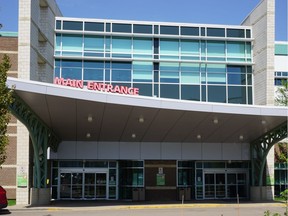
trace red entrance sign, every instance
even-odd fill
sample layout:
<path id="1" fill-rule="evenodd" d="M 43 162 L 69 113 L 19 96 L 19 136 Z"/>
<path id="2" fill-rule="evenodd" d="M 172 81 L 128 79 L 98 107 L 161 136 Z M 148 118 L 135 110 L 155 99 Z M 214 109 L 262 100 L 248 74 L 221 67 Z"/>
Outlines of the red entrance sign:
<path id="1" fill-rule="evenodd" d="M 124 86 L 114 85 L 102 83 L 92 82 L 94 81 L 88 81 L 87 84 L 87 89 L 90 90 L 98 91 L 115 93 L 129 95 L 139 95 L 139 88 L 135 88 Z M 54 80 L 54 84 L 65 86 L 69 86 L 70 87 L 83 89 L 84 88 L 84 84 L 83 80 L 68 79 L 60 78 L 56 77 Z"/>

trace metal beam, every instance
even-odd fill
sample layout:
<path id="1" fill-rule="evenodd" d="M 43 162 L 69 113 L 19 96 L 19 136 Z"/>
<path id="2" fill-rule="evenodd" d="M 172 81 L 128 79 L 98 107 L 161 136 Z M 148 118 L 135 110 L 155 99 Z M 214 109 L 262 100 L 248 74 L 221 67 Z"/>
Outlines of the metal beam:
<path id="1" fill-rule="evenodd" d="M 263 186 L 263 176 L 266 163 L 266 158 L 272 146 L 285 138 L 287 138 L 287 121 L 286 121 L 282 123 L 282 124 L 268 132 L 252 142 L 250 146 L 251 160 L 252 182 L 252 186 Z"/>
<path id="2" fill-rule="evenodd" d="M 27 127 L 32 142 L 34 155 L 34 180 L 33 187 L 38 188 L 47 188 L 47 148 L 51 147 L 52 150 L 56 152 L 61 139 L 42 121 L 24 101 L 15 93 L 13 94 L 15 99 L 13 103 L 9 108 L 13 115 Z"/>

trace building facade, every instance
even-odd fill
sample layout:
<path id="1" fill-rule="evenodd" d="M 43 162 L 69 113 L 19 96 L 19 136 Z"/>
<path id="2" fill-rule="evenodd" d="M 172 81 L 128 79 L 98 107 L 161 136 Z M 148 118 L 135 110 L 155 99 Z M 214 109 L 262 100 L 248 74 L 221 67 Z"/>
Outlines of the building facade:
<path id="1" fill-rule="evenodd" d="M 18 79 L 8 79 L 8 86 L 16 84 L 16 93 L 42 124 L 50 128 L 59 138 L 59 143 L 53 146 L 44 144 L 52 135 L 37 131 L 33 134 L 21 116 L 17 122 L 17 138 L 16 195 L 18 204 L 36 203 L 44 197 L 47 201 L 51 199 L 118 200 L 184 200 L 237 199 L 273 199 L 273 187 L 274 163 L 272 145 L 267 148 L 267 168 L 256 177 L 255 164 L 265 159 L 257 155 L 257 142 L 286 122 L 287 109 L 262 106 L 274 104 L 274 67 L 274 39 L 274 0 L 262 0 L 240 26 L 218 25 L 70 18 L 63 17 L 54 0 L 19 1 Z M 39 133 L 43 139 L 35 141 L 35 133 Z M 43 163 L 43 159 L 48 164 L 38 169 Z"/>

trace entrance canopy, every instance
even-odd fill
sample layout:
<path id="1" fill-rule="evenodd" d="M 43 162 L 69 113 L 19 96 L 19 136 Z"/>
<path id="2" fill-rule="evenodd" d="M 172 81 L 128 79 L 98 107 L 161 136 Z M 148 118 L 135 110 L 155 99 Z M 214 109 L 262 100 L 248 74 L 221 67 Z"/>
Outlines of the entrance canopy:
<path id="1" fill-rule="evenodd" d="M 273 107 L 200 102 L 147 97 L 132 95 L 123 95 L 115 93 L 109 93 L 62 86 L 47 83 L 8 78 L 7 85 L 11 88 L 14 84 L 16 93 L 62 140 L 91 141 L 147 142 L 187 142 L 234 143 L 243 142 L 250 143 L 267 132 L 286 122 L 287 123 L 288 110 L 287 107 Z"/>

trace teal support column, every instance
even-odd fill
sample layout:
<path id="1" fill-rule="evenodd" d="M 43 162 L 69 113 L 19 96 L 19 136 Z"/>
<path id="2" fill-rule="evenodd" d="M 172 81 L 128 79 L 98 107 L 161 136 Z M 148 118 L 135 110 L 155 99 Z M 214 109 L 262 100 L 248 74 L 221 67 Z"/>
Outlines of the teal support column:
<path id="1" fill-rule="evenodd" d="M 59 144 L 60 143 L 60 139 L 35 113 L 17 94 L 14 94 L 15 99 L 13 104 L 9 107 L 13 115 L 27 127 L 32 142 L 34 155 L 34 179 L 33 188 L 47 188 L 47 148 L 49 147 L 56 152 Z"/>
<path id="2" fill-rule="evenodd" d="M 270 131 L 266 133 L 251 143 L 250 147 L 251 159 L 252 186 L 265 186 L 267 182 L 263 183 L 263 176 L 265 168 L 266 162 L 266 158 L 272 146 L 280 141 L 285 138 L 287 138 L 287 121 Z"/>

